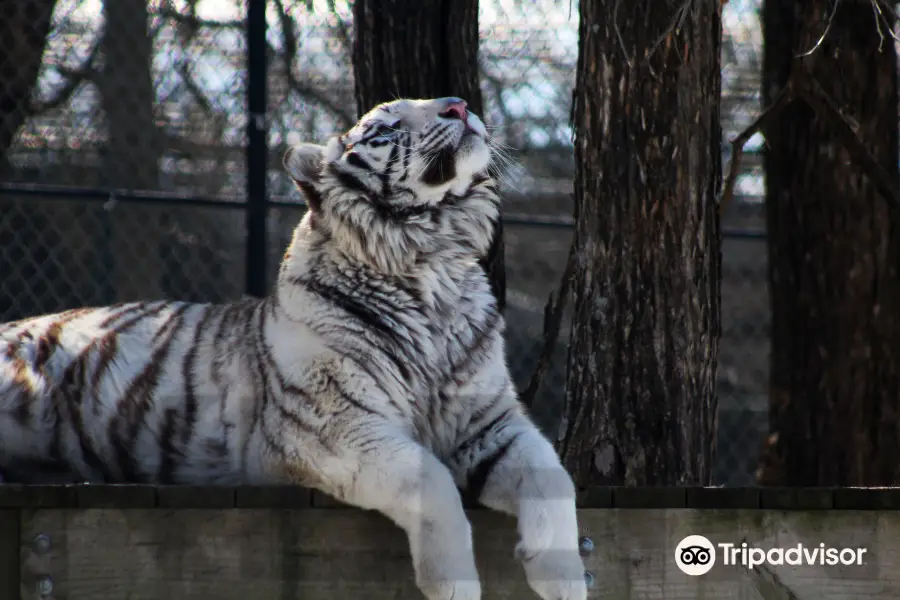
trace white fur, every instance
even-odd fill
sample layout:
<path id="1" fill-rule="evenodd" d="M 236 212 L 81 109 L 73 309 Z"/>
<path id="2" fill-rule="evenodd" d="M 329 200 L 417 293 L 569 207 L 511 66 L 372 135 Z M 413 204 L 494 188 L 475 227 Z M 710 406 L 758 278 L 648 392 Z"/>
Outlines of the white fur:
<path id="1" fill-rule="evenodd" d="M 24 468 L 35 461 L 50 461 L 80 480 L 194 483 L 292 483 L 315 487 L 350 504 L 382 512 L 408 534 L 417 584 L 429 600 L 478 600 L 481 590 L 472 550 L 471 530 L 457 490 L 477 485 L 481 465 L 489 465 L 479 498 L 484 505 L 517 517 L 520 541 L 516 548 L 531 586 L 543 600 L 585 600 L 584 566 L 578 554 L 574 487 L 551 446 L 521 409 L 504 358 L 503 321 L 477 259 L 489 247 L 499 201 L 493 183 L 486 175 L 491 156 L 483 123 L 471 113 L 467 122 L 441 117 L 447 100 L 401 100 L 375 108 L 347 133 L 322 146 L 303 144 L 286 153 L 284 166 L 307 195 L 310 211 L 296 229 L 272 297 L 219 306 L 167 302 L 125 305 L 37 318 L 0 326 L 0 469 L 42 481 L 43 472 Z M 99 342 L 115 339 L 113 350 Z"/>

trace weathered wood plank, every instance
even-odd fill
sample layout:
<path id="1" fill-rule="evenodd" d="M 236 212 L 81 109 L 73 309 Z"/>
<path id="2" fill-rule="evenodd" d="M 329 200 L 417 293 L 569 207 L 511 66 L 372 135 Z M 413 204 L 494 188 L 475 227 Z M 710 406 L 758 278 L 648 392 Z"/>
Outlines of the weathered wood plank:
<path id="1" fill-rule="evenodd" d="M 61 485 L 37 485 L 4 484 L 0 486 L 0 508 L 19 508 L 23 507 L 40 508 L 61 508 L 77 506 L 77 486 Z"/>
<path id="2" fill-rule="evenodd" d="M 232 508 L 351 508 L 320 492 L 288 485 L 262 486 L 160 486 L 138 485 L 36 485 L 0 484 L 0 508 Z M 769 488 L 659 487 L 597 487 L 578 491 L 578 508 L 690 508 L 806 510 L 818 509 L 887 510 L 900 509 L 900 488 Z"/>
<path id="3" fill-rule="evenodd" d="M 841 488 L 834 490 L 834 506 L 838 509 L 869 510 L 895 510 L 900 509 L 900 488 Z"/>
<path id="4" fill-rule="evenodd" d="M 247 486 L 235 488 L 235 508 L 249 508 L 258 509 L 262 508 L 275 509 L 292 509 L 309 508 L 312 504 L 312 490 L 298 486 L 284 485 L 273 485 L 269 486 Z"/>
<path id="5" fill-rule="evenodd" d="M 415 588 L 405 536 L 379 514 L 348 509 L 263 510 L 173 510 L 155 509 L 23 510 L 21 523 L 22 599 L 38 600 L 37 585 L 42 576 L 52 577 L 54 600 L 146 600 L 158 598 L 242 600 L 246 598 L 324 600 L 336 597 L 362 597 L 373 600 L 422 598 Z M 886 511 L 628 509 L 580 509 L 581 534 L 590 536 L 596 549 L 584 560 L 597 581 L 590 598 L 605 600 L 770 600 L 757 591 L 758 581 L 743 567 L 725 565 L 719 547 L 715 567 L 707 574 L 693 578 L 680 572 L 674 560 L 676 546 L 686 535 L 704 535 L 714 544 L 747 542 L 762 549 L 803 545 L 810 550 L 825 547 L 865 547 L 862 565 L 768 565 L 769 571 L 800 600 L 870 600 L 900 598 L 900 512 Z M 470 510 L 480 574 L 485 584 L 485 600 L 534 599 L 512 554 L 517 536 L 513 519 L 484 510 Z M 42 555 L 32 542 L 39 533 L 50 539 L 50 550 Z"/>
<path id="6" fill-rule="evenodd" d="M 234 508 L 236 499 L 235 488 L 223 486 L 164 485 L 156 488 L 156 506 L 161 508 L 210 509 L 219 509 Z"/>
<path id="7" fill-rule="evenodd" d="M 766 509 L 785 510 L 797 509 L 797 489 L 789 487 L 765 487 L 760 490 L 760 508 Z"/>
<path id="8" fill-rule="evenodd" d="M 680 487 L 617 487 L 612 489 L 612 506 L 616 508 L 650 509 L 657 508 L 686 508 L 686 488 Z"/>
<path id="9" fill-rule="evenodd" d="M 19 542 L 21 536 L 20 529 L 20 515 L 18 510 L 12 509 L 0 509 L 0 598 L 7 599 L 12 599 L 17 597 L 19 593 L 19 586 L 18 581 L 20 569 Z"/>
<path id="10" fill-rule="evenodd" d="M 579 508 L 613 508 L 613 495 L 612 488 L 608 487 L 589 487 L 584 489 L 579 490 L 576 499 L 576 506 Z"/>
<path id="11" fill-rule="evenodd" d="M 705 488 L 686 488 L 686 508 L 703 509 L 759 509 L 760 497 L 758 488 L 722 488 L 709 487 Z"/>
<path id="12" fill-rule="evenodd" d="M 157 505 L 157 486 L 143 485 L 114 484 L 112 485 L 84 485 L 74 486 L 77 490 L 77 501 L 79 507 L 88 509 L 93 508 L 97 509 L 106 508 L 151 508 Z"/>

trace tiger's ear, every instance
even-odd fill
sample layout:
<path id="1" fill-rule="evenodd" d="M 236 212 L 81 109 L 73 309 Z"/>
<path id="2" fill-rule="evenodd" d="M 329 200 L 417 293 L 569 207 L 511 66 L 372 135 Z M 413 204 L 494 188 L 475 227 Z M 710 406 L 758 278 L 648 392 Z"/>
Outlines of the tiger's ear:
<path id="1" fill-rule="evenodd" d="M 318 211 L 322 204 L 322 198 L 317 188 L 322 173 L 324 148 L 319 145 L 308 143 L 302 143 L 288 149 L 283 158 L 283 165 L 299 190 L 304 194 L 308 207 L 314 211 Z"/>

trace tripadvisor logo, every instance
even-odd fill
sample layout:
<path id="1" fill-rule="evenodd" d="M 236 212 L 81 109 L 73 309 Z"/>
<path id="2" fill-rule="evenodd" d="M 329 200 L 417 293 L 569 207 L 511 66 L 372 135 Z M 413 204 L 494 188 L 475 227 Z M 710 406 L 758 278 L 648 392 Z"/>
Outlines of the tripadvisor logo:
<path id="1" fill-rule="evenodd" d="M 775 547 L 768 550 L 752 546 L 745 542 L 739 544 L 727 543 L 712 544 L 705 536 L 689 535 L 678 544 L 675 550 L 675 561 L 680 570 L 688 575 L 695 576 L 703 575 L 710 571 L 717 561 L 717 556 L 721 557 L 721 564 L 725 566 L 741 566 L 751 569 L 766 564 L 775 566 L 786 565 L 830 566 L 841 565 L 863 565 L 863 556 L 867 552 L 867 548 L 833 548 L 821 543 L 816 546 L 806 546 L 799 544 L 786 548 Z"/>
<path id="2" fill-rule="evenodd" d="M 695 576 L 706 574 L 716 563 L 716 549 L 706 537 L 698 535 L 690 535 L 683 539 L 675 549 L 675 558 L 676 564 L 682 572 L 688 575 Z"/>

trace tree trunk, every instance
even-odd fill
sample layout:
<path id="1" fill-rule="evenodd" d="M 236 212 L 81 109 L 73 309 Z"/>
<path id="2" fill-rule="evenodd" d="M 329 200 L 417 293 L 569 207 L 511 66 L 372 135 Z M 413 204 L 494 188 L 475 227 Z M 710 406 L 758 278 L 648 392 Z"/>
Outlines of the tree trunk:
<path id="1" fill-rule="evenodd" d="M 153 44 L 150 36 L 147 0 L 105 0 L 103 4 L 105 23 L 102 44 L 104 63 L 98 82 L 106 122 L 107 136 L 104 165 L 104 182 L 108 187 L 135 190 L 156 190 L 158 186 L 161 145 L 154 115 L 155 92 L 151 66 L 153 58 Z M 107 245 L 107 261 L 112 267 L 105 279 L 108 286 L 109 300 L 122 301 L 154 298 L 163 295 L 161 267 L 172 244 L 166 242 L 163 231 L 167 217 L 161 209 L 120 206 L 103 217 L 103 225 L 108 228 L 103 243 Z M 142 256 L 140 275 L 135 271 L 134 260 Z"/>
<path id="2" fill-rule="evenodd" d="M 574 308 L 560 454 L 579 485 L 602 484 L 637 485 L 710 484 L 716 408 L 715 383 L 719 328 L 720 235 L 716 197 L 721 184 L 720 77 L 721 4 L 717 2 L 581 0 L 580 41 L 574 115 L 576 136 Z"/>
<path id="3" fill-rule="evenodd" d="M 152 190 L 158 187 L 158 164 L 161 152 L 154 116 L 155 92 L 151 69 L 153 51 L 146 0 L 105 0 L 103 4 L 105 23 L 102 46 L 104 57 L 104 67 L 98 81 L 108 134 L 105 163 L 106 184 L 112 187 L 142 190 Z"/>
<path id="4" fill-rule="evenodd" d="M 766 132 L 767 213 L 770 291 L 772 310 L 769 433 L 756 479 L 764 485 L 847 486 L 895 485 L 900 481 L 896 458 L 900 450 L 900 287 L 897 274 L 900 245 L 896 223 L 888 219 L 887 203 L 841 145 L 830 124 L 801 100 L 789 105 Z M 898 174 L 897 56 L 889 33 L 895 24 L 883 25 L 882 40 L 870 3 L 840 2 L 825 39 L 806 60 L 815 79 L 858 127 L 857 136 L 896 182 Z M 832 4 L 821 1 L 766 0 L 762 14 L 765 43 L 763 89 L 764 103 L 770 103 L 788 79 L 792 56 L 811 50 L 825 30 Z"/>
<path id="5" fill-rule="evenodd" d="M 8 169 L 8 152 L 20 128 L 31 114 L 32 95 L 38 79 L 56 0 L 0 0 L 0 180 L 5 180 Z M 47 228 L 46 216 L 34 208 L 33 201 L 29 204 L 6 196 L 0 204 L 0 301 L 0 322 L 19 318 L 31 310 L 40 310 L 48 305 L 46 297 L 34 297 L 35 282 L 47 276 L 44 271 L 53 271 L 51 256 L 40 244 L 40 232 Z"/>
<path id="6" fill-rule="evenodd" d="M 21 126 L 30 114 L 29 108 L 32 92 L 36 84 L 49 31 L 56 0 L 0 0 L 0 72 L 0 158 L 5 158 L 7 151 Z"/>
<path id="7" fill-rule="evenodd" d="M 357 0 L 354 4 L 354 30 L 353 59 L 358 112 L 360 116 L 378 104 L 400 98 L 429 98 L 455 96 L 465 99 L 472 111 L 484 118 L 478 72 L 477 57 L 479 38 L 477 0 Z M 502 226 L 498 221 L 492 247 L 481 261 L 491 281 L 492 289 L 502 309 L 505 304 L 505 283 Z"/>

